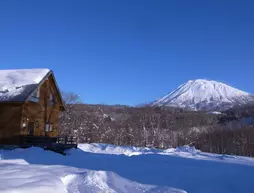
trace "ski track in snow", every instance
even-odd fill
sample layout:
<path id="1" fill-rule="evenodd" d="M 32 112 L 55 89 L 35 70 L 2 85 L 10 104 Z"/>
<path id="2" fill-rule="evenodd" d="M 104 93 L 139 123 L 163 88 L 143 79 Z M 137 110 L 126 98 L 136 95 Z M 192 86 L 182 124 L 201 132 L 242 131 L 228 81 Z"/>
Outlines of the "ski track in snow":
<path id="1" fill-rule="evenodd" d="M 142 192 L 151 193 L 187 192 L 200 193 L 238 193 L 253 192 L 254 187 L 253 183 L 254 175 L 254 158 L 205 153 L 187 146 L 177 148 L 164 150 L 123 146 L 118 146 L 103 144 L 80 144 L 78 149 L 73 149 L 68 151 L 66 156 L 34 147 L 28 149 L 0 150 L 0 193 L 22 193 L 26 192 L 47 193 L 53 192 L 56 193 L 102 193 L 106 192 L 111 193 L 138 193 Z"/>

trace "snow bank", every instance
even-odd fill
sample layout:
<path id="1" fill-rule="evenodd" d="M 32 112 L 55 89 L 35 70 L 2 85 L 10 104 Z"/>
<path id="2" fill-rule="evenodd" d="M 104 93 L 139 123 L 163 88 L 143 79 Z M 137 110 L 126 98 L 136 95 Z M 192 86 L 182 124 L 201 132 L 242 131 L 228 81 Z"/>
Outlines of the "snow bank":
<path id="1" fill-rule="evenodd" d="M 109 144 L 91 143 L 93 144 L 79 144 L 78 147 L 82 151 L 91 153 L 96 154 L 119 155 L 124 155 L 129 157 L 141 155 L 165 155 L 179 157 L 194 159 L 202 160 L 215 161 L 240 164 L 241 163 L 247 165 L 254 165 L 254 160 L 253 158 L 238 156 L 229 155 L 215 154 L 208 153 L 202 152 L 199 150 L 195 149 L 195 147 L 188 146 L 184 146 L 175 148 L 164 149 L 148 148 L 139 147 L 127 146 L 117 146 Z"/>
<path id="2" fill-rule="evenodd" d="M 157 149 L 145 148 L 144 148 L 129 146 L 117 146 L 108 144 L 104 144 L 95 143 L 91 144 L 79 144 L 78 147 L 82 150 L 86 152 L 94 153 L 107 154 L 121 155 L 132 156 L 144 154 L 148 154 L 161 152 L 163 152 Z"/>
<path id="3" fill-rule="evenodd" d="M 47 193 L 51 192 L 58 193 L 82 193 L 97 192 L 106 193 L 104 192 L 112 193 L 116 193 L 121 192 L 126 193 L 131 192 L 133 193 L 142 192 L 146 193 L 159 191 L 168 192 L 185 192 L 176 189 L 164 187 L 158 187 L 150 185 L 143 185 L 123 178 L 119 176 L 112 172 L 104 171 L 92 171 L 84 169 L 79 169 L 70 167 L 60 166 L 49 166 L 25 164 L 18 161 L 16 163 L 12 160 L 11 162 L 5 161 L 0 161 L 0 193 L 25 193 L 29 192 L 42 193 Z"/>
<path id="4" fill-rule="evenodd" d="M 145 192 L 165 192 L 224 193 L 252 192 L 254 188 L 252 181 L 254 177 L 254 159 L 252 158 L 233 156 L 205 153 L 188 146 L 165 150 L 130 147 L 125 147 L 102 144 L 80 144 L 78 149 L 69 150 L 66 156 L 49 151 L 45 151 L 39 148 L 19 149 L 12 151 L 1 151 L 0 170 L 0 192 L 16 192 L 20 193 L 27 192 L 56 192 L 67 192 L 71 193 L 96 192 L 124 193 L 130 192 L 134 193 Z"/>
<path id="5" fill-rule="evenodd" d="M 22 193 L 29 192 L 44 193 L 49 192 L 62 193 L 67 192 L 60 178 L 56 178 L 54 173 L 49 167 L 43 166 L 37 166 L 31 165 L 25 162 L 22 162 L 18 160 L 11 160 L 10 162 L 6 161 L 0 161 L 0 193 Z"/>

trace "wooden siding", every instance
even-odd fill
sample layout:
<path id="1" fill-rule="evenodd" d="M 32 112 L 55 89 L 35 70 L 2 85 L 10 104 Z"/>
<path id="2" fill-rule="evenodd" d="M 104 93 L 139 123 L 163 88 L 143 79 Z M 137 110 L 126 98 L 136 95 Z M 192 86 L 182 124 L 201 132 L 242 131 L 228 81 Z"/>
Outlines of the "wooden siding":
<path id="1" fill-rule="evenodd" d="M 20 127 L 21 121 L 22 104 L 16 103 L 0 103 L 0 144 L 19 144 Z"/>
<path id="2" fill-rule="evenodd" d="M 52 76 L 51 74 L 44 82 L 40 87 L 39 90 L 39 98 L 38 102 L 27 101 L 23 106 L 22 113 L 22 123 L 26 122 L 26 127 L 21 129 L 20 135 L 27 135 L 28 133 L 28 123 L 32 121 L 35 125 L 34 126 L 34 136 L 47 136 L 54 137 L 58 135 L 59 127 L 59 120 L 60 106 L 61 104 L 59 96 L 56 87 L 55 83 Z M 45 124 L 47 123 L 52 124 L 52 128 L 53 130 L 49 132 L 45 132 Z M 54 97 L 55 102 L 53 106 L 50 102 L 50 91 Z M 38 128 L 36 124 L 36 123 L 38 120 Z"/>

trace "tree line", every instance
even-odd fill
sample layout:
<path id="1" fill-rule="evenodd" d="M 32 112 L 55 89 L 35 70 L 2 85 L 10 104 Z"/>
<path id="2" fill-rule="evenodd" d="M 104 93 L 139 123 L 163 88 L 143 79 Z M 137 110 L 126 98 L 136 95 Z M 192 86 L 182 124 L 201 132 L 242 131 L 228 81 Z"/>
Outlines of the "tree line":
<path id="1" fill-rule="evenodd" d="M 104 105 L 92 105 L 82 104 L 77 95 L 68 93 L 64 93 L 64 98 L 66 102 L 66 111 L 61 114 L 60 121 L 61 135 L 67 135 L 65 134 L 76 136 L 79 143 L 108 143 L 118 145 L 128 145 L 146 147 L 167 148 L 187 145 L 194 146 L 202 151 L 225 154 L 243 155 L 250 156 L 254 156 L 254 129 L 252 125 L 244 124 L 239 123 L 236 128 L 232 122 L 238 119 L 232 119 L 232 113 L 226 112 L 221 115 L 208 114 L 205 112 L 199 112 L 187 111 L 182 109 L 163 107 L 151 107 L 147 106 L 141 107 L 132 107 L 117 105 L 112 106 Z"/>

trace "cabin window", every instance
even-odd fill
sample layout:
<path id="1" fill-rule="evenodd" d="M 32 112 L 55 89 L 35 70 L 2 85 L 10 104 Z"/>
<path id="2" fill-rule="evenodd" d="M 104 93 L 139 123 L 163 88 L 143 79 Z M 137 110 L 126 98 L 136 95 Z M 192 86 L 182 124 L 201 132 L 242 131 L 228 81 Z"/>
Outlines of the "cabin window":
<path id="1" fill-rule="evenodd" d="M 50 92 L 50 105 L 52 105 L 52 107 L 55 103 L 54 94 L 53 96 L 52 92 Z"/>
<path id="2" fill-rule="evenodd" d="M 36 128 L 39 128 L 39 122 L 40 121 L 36 120 L 35 125 Z"/>
<path id="3" fill-rule="evenodd" d="M 25 129 L 26 127 L 26 120 L 24 119 L 22 124 L 22 128 Z"/>
<path id="4" fill-rule="evenodd" d="M 30 101 L 34 102 L 38 102 L 39 100 L 39 93 L 40 95 L 39 90 L 38 88 L 33 94 L 30 99 Z"/>
<path id="5" fill-rule="evenodd" d="M 53 128 L 52 124 L 46 124 L 45 127 L 45 132 L 50 132 L 54 129 Z"/>

